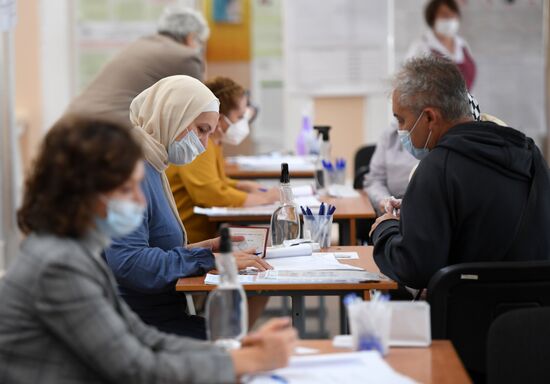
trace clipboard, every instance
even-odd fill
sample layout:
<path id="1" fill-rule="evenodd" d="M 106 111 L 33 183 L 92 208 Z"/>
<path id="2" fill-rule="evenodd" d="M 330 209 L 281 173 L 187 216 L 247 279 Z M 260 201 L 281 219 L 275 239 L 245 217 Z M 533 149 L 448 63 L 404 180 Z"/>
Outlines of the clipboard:
<path id="1" fill-rule="evenodd" d="M 256 249 L 257 255 L 264 259 L 266 253 L 269 231 L 269 227 L 247 226 L 229 226 L 230 236 L 244 236 L 245 240 L 241 242 L 232 242 L 233 250 L 244 250 L 252 248 Z"/>

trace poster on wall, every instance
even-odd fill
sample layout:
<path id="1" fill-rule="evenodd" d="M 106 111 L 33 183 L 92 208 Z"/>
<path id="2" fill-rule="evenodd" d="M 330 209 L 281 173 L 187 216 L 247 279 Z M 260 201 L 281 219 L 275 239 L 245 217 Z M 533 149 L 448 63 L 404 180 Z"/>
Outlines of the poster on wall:
<path id="1" fill-rule="evenodd" d="M 239 24 L 242 23 L 242 6 L 243 8 L 242 0 L 214 0 L 213 5 L 213 18 L 214 22 L 219 23 Z"/>

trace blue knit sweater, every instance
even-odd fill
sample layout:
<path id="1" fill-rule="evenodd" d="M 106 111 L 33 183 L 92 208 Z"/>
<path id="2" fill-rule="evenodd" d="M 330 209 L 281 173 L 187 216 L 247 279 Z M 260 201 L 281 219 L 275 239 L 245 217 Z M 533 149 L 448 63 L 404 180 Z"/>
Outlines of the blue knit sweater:
<path id="1" fill-rule="evenodd" d="M 145 322 L 153 325 L 176 319 L 184 314 L 185 306 L 184 296 L 175 292 L 175 282 L 181 277 L 203 274 L 215 267 L 214 257 L 210 250 L 202 248 L 188 249 L 183 246 L 183 233 L 177 219 L 173 213 L 163 189 L 161 175 L 147 162 L 142 188 L 147 202 L 147 206 L 142 225 L 134 232 L 123 238 L 115 239 L 103 255 L 116 277 L 121 295 L 130 306 Z"/>

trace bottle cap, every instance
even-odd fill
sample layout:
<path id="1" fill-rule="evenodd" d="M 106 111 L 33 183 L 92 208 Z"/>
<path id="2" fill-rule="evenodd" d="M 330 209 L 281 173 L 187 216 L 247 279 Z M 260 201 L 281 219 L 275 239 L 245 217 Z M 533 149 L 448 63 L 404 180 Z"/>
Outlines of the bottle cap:
<path id="1" fill-rule="evenodd" d="M 289 172 L 288 163 L 282 163 L 281 166 L 281 170 L 280 183 L 283 183 L 288 184 L 290 181 Z"/>
<path id="2" fill-rule="evenodd" d="M 228 253 L 232 252 L 232 245 L 230 233 L 229 228 L 225 226 L 222 226 L 220 230 L 220 253 Z"/>
<path id="3" fill-rule="evenodd" d="M 325 141 L 329 141 L 329 132 L 331 128 L 331 126 L 314 126 L 314 129 L 318 131 L 318 133 L 322 136 L 322 140 Z"/>

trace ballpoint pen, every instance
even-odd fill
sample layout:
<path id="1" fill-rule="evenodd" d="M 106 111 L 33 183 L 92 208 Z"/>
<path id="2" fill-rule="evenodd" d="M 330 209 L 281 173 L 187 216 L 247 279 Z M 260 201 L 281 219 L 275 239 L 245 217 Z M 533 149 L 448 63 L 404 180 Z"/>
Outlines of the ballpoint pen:
<path id="1" fill-rule="evenodd" d="M 307 216 L 307 213 L 303 207 L 304 206 L 300 206 L 300 208 L 302 212 L 303 215 L 306 216 Z"/>
<path id="2" fill-rule="evenodd" d="M 319 216 L 323 216 L 325 213 L 325 207 L 324 203 L 322 203 L 319 209 Z"/>
<path id="3" fill-rule="evenodd" d="M 333 215 L 336 209 L 336 207 L 334 206 L 332 206 L 329 211 L 328 214 L 329 216 Z"/>
<path id="4" fill-rule="evenodd" d="M 307 215 L 312 216 L 313 216 L 313 214 L 310 208 L 308 207 L 306 207 L 306 209 Z"/>
<path id="5" fill-rule="evenodd" d="M 258 190 L 262 192 L 268 192 L 268 189 L 266 188 L 259 188 Z"/>
<path id="6" fill-rule="evenodd" d="M 273 381 L 284 384 L 288 383 L 288 381 L 283 377 L 279 375 L 275 374 L 272 374 L 269 376 Z"/>

